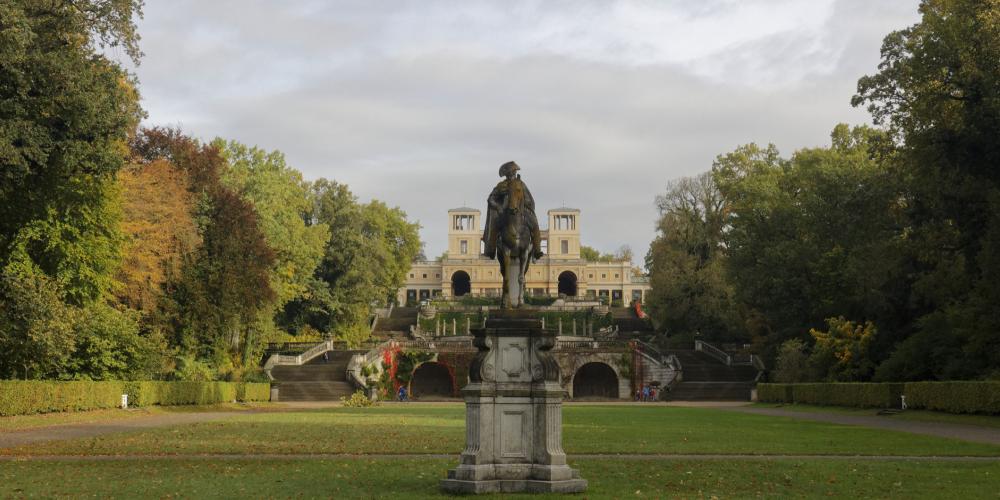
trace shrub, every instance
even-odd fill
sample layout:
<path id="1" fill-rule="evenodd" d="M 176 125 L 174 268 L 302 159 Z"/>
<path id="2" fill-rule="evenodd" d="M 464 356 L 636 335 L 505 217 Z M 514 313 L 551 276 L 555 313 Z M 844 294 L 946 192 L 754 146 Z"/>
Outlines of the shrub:
<path id="1" fill-rule="evenodd" d="M 113 408 L 119 406 L 124 389 L 125 383 L 117 381 L 53 381 L 31 380 L 26 381 L 10 380 L 0 380 L 0 416 L 5 416 L 64 411 L 75 411 L 105 408 Z"/>
<path id="2" fill-rule="evenodd" d="M 907 404 L 909 408 L 935 410 L 953 413 L 969 413 L 1000 414 L 1000 381 L 953 381 L 951 382 L 918 382 L 906 383 L 904 389 Z"/>
<path id="3" fill-rule="evenodd" d="M 163 405 L 210 404 L 235 401 L 268 401 L 270 397 L 270 384 L 266 383 L 132 381 L 30 381 L 2 380 L 0 384 L 0 415 L 4 416 L 66 411 L 76 411 L 119 407 L 122 394 L 129 394 L 129 405 L 141 406 Z"/>
<path id="4" fill-rule="evenodd" d="M 343 396 L 339 399 L 344 407 L 366 407 L 379 406 L 380 403 L 376 400 L 372 400 L 365 395 L 364 392 L 359 390 L 352 394 L 350 398 Z"/>
<path id="5" fill-rule="evenodd" d="M 758 384 L 758 401 L 767 402 L 792 403 L 856 407 L 867 408 L 898 408 L 900 404 L 900 396 L 903 390 L 903 384 L 893 383 L 810 383 L 806 384 Z"/>
<path id="6" fill-rule="evenodd" d="M 756 388 L 757 389 L 758 401 L 762 402 L 781 403 L 793 403 L 792 388 L 792 384 L 758 384 Z"/>

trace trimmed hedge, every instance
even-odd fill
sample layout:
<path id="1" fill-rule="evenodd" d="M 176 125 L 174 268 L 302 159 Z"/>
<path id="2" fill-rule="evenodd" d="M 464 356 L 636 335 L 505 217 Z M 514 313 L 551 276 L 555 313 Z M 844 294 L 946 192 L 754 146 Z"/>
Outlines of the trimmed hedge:
<path id="1" fill-rule="evenodd" d="M 88 381 L 0 380 L 0 416 L 5 416 L 53 412 L 89 410 L 103 408 L 112 408 L 120 405 L 125 383 L 118 381 Z"/>
<path id="2" fill-rule="evenodd" d="M 234 401 L 268 401 L 270 397 L 270 383 L 192 382 L 139 381 L 130 382 L 118 381 L 38 381 L 0 380 L 0 416 L 5 416 L 65 411 L 76 411 L 118 407 L 121 402 L 121 394 L 129 394 L 129 406 L 207 404 Z"/>
<path id="3" fill-rule="evenodd" d="M 950 382 L 917 382 L 905 384 L 906 403 L 909 408 L 934 410 L 952 413 L 973 413 L 1000 414 L 1000 381 L 954 381 Z"/>
<path id="4" fill-rule="evenodd" d="M 900 404 L 900 396 L 903 391 L 903 384 L 899 383 L 806 383 L 804 384 L 758 384 L 758 400 L 764 402 L 793 403 L 844 406 L 868 408 L 898 408 Z"/>
<path id="5" fill-rule="evenodd" d="M 900 408 L 900 396 L 905 394 L 907 407 L 911 409 L 923 409 L 955 413 L 1000 414 L 1000 381 L 952 381 L 948 382 L 871 383 L 814 383 L 792 384 L 757 384 L 758 400 L 764 402 L 846 406 L 851 407 Z"/>

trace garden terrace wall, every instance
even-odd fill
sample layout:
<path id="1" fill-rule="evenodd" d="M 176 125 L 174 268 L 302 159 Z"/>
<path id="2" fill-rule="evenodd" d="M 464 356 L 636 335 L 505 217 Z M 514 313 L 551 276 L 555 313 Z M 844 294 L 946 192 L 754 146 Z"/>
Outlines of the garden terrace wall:
<path id="1" fill-rule="evenodd" d="M 206 404 L 236 401 L 269 401 L 270 386 L 266 383 L 140 381 L 38 381 L 0 380 L 0 416 L 6 416 L 67 411 L 78 411 L 120 407 L 122 394 L 129 394 L 129 404 L 139 406 L 163 405 Z"/>

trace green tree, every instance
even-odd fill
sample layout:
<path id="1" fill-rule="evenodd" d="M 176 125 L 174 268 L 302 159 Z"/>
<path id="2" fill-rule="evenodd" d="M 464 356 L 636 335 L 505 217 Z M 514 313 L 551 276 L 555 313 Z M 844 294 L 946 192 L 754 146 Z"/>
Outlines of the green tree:
<path id="1" fill-rule="evenodd" d="M 728 204 L 725 235 L 728 274 L 735 288 L 737 301 L 749 307 L 757 325 L 756 334 L 772 356 L 786 339 L 802 337 L 812 328 L 820 328 L 826 318 L 842 315 L 870 320 L 894 330 L 905 318 L 908 290 L 905 280 L 905 254 L 900 247 L 898 216 L 900 198 L 897 179 L 887 167 L 885 135 L 869 128 L 840 125 L 833 130 L 831 147 L 799 150 L 788 160 L 782 159 L 774 147 L 745 146 L 718 158 L 713 174 Z"/>
<path id="2" fill-rule="evenodd" d="M 312 185 L 315 203 L 311 218 L 329 226 L 331 235 L 307 298 L 288 304 L 285 313 L 285 323 L 308 324 L 320 331 L 337 333 L 341 337 L 359 340 L 358 326 L 366 322 L 373 306 L 383 305 L 390 301 L 403 282 L 414 257 L 421 249 L 417 224 L 407 221 L 405 213 L 376 200 L 365 204 L 360 204 L 346 186 L 321 178 Z"/>
<path id="3" fill-rule="evenodd" d="M 74 346 L 73 325 L 75 318 L 74 309 L 63 302 L 58 285 L 46 275 L 28 270 L 17 272 L 7 271 L 0 275 L 0 378 L 38 378 L 55 377 L 60 373 L 67 359 L 72 355 Z"/>
<path id="4" fill-rule="evenodd" d="M 73 326 L 75 344 L 72 356 L 67 359 L 63 376 L 67 378 L 101 380 L 146 380 L 160 377 L 163 371 L 165 354 L 167 350 L 163 337 L 156 335 L 142 335 L 140 331 L 140 315 L 134 310 L 118 310 L 102 301 L 82 310 Z"/>
<path id="5" fill-rule="evenodd" d="M 924 0 L 920 5 L 921 21 L 909 28 L 893 32 L 884 39 L 878 73 L 860 79 L 853 105 L 866 105 L 877 123 L 884 124 L 899 146 L 894 163 L 905 179 L 905 241 L 916 261 L 909 272 L 913 281 L 914 328 L 877 375 L 881 379 L 935 378 L 939 379 L 996 376 L 1000 371 L 1000 313 L 995 305 L 1000 297 L 1000 174 L 1000 29 L 1000 3 L 996 0 Z"/>
<path id="6" fill-rule="evenodd" d="M 722 244 L 725 204 L 721 194 L 716 187 L 710 173 L 705 173 L 696 177 L 677 179 L 668 185 L 666 193 L 657 197 L 657 204 L 660 214 L 657 237 L 651 244 L 646 260 L 652 288 L 647 302 L 655 323 L 664 327 L 669 334 L 703 334 L 707 340 L 731 340 L 740 336 L 732 290 L 725 276 L 725 252 Z"/>
<path id="7" fill-rule="evenodd" d="M 259 223 L 268 245 L 275 253 L 274 267 L 271 273 L 271 286 L 276 295 L 276 304 L 279 308 L 289 301 L 308 293 L 310 280 L 323 255 L 325 246 L 330 237 L 329 229 L 325 223 L 307 220 L 312 204 L 310 191 L 300 172 L 287 166 L 283 154 L 278 151 L 269 152 L 233 141 L 226 142 L 216 138 L 213 144 L 227 160 L 229 166 L 222 171 L 222 183 L 251 203 L 258 214 Z"/>
<path id="8" fill-rule="evenodd" d="M 55 279 L 68 300 L 80 304 L 95 300 L 112 287 L 119 253 L 113 176 L 124 165 L 126 157 L 125 140 L 141 115 L 132 79 L 124 70 L 97 52 L 97 45 L 121 45 L 137 59 L 134 19 L 140 14 L 140 3 L 129 1 L 100 1 L 46 2 L 25 0 L 4 3 L 0 8 L 0 167 L 0 266 L 34 267 Z"/>

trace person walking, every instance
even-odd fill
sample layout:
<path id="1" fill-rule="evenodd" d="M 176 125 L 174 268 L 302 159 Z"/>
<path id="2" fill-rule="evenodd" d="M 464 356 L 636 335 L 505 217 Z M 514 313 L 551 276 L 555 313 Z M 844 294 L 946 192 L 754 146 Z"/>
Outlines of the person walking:
<path id="1" fill-rule="evenodd" d="M 642 401 L 647 403 L 650 399 L 650 389 L 648 385 L 643 385 L 642 390 Z"/>
<path id="2" fill-rule="evenodd" d="M 405 386 L 400 386 L 398 391 L 397 396 L 399 402 L 406 402 L 407 400 L 407 391 Z"/>

